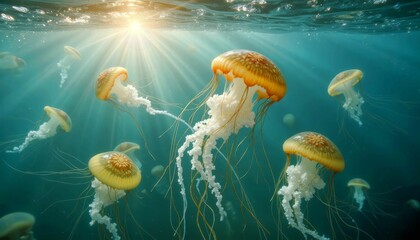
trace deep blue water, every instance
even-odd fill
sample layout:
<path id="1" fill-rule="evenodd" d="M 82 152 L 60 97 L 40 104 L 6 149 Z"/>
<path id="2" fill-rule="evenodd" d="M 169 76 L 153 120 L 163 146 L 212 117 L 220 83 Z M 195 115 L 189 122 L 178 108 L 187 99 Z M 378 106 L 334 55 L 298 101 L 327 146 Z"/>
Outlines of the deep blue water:
<path id="1" fill-rule="evenodd" d="M 335 175 L 332 185 L 335 190 L 336 205 L 346 217 L 351 217 L 361 231 L 356 231 L 339 221 L 335 222 L 336 238 L 363 239 L 416 239 L 419 235 L 419 210 L 408 206 L 406 202 L 411 199 L 420 200 L 419 126 L 420 116 L 419 32 L 405 29 L 374 31 L 374 23 L 362 31 L 328 28 L 312 29 L 295 25 L 293 31 L 260 31 L 256 28 L 228 31 L 197 29 L 145 28 L 133 33 L 125 27 L 78 26 L 72 29 L 58 25 L 44 31 L 18 27 L 8 29 L 8 22 L 3 21 L 0 36 L 0 52 L 8 52 L 25 60 L 26 64 L 21 70 L 0 70 L 0 161 L 0 216 L 17 210 L 31 213 L 37 218 L 33 230 L 36 239 L 110 239 L 108 232 L 95 226 L 89 226 L 88 204 L 93 200 L 93 191 L 88 191 L 92 177 L 81 178 L 82 174 L 88 174 L 87 161 L 95 154 L 111 150 L 122 141 L 137 142 L 142 148 L 135 154 L 142 162 L 142 181 L 139 187 L 129 193 L 114 206 L 109 207 L 114 221 L 119 212 L 120 232 L 124 239 L 176 239 L 181 236 L 174 235 L 177 222 L 172 203 L 182 212 L 182 200 L 176 178 L 169 185 L 173 191 L 166 197 L 152 189 L 157 180 L 149 172 L 156 165 L 169 166 L 171 173 L 162 180 L 167 181 L 174 176 L 174 151 L 183 143 L 185 127 L 181 125 L 177 135 L 171 118 L 159 115 L 150 116 L 143 107 L 128 109 L 129 113 L 119 110 L 115 104 L 98 100 L 95 96 L 96 78 L 107 67 L 122 66 L 129 71 L 128 81 L 152 101 L 154 107 L 179 115 L 188 102 L 207 85 L 213 74 L 210 67 L 212 59 L 224 52 L 234 49 L 246 49 L 258 52 L 268 57 L 279 67 L 285 78 L 288 89 L 286 96 L 268 109 L 264 122 L 255 134 L 255 142 L 245 141 L 248 150 L 239 162 L 245 147 L 236 140 L 237 154 L 230 162 L 239 176 L 256 216 L 267 230 L 266 239 L 299 239 L 303 236 L 296 230 L 287 226 L 286 218 L 277 215 L 275 201 L 269 201 L 276 190 L 275 184 L 286 162 L 281 146 L 287 138 L 301 131 L 314 131 L 327 136 L 339 147 L 345 159 L 346 166 L 344 171 Z M 227 174 L 226 162 L 219 156 L 215 159 L 217 180 L 225 187 L 223 203 L 232 202 L 233 210 L 227 212 L 232 231 L 228 231 L 226 221 L 220 223 L 214 198 L 210 193 L 206 201 L 215 212 L 214 230 L 219 239 L 265 239 L 258 232 L 255 220 L 240 206 L 245 197 L 234 195 L 232 186 L 238 186 L 237 180 Z M 355 68 L 363 70 L 364 76 L 357 89 L 365 100 L 361 127 L 342 109 L 343 98 L 329 96 L 326 89 L 333 77 L 341 71 Z M 36 130 L 48 118 L 42 109 L 47 105 L 64 110 L 72 119 L 73 129 L 68 133 L 61 131 L 51 138 L 34 141 L 20 154 L 4 153 L 13 147 L 19 145 L 30 130 Z M 328 207 L 315 198 L 303 208 L 317 232 L 333 238 L 327 213 Z M 380 211 L 365 204 L 363 213 L 357 211 L 347 181 L 355 177 L 365 178 L 370 185 L 369 195 Z M 72 62 L 65 84 L 60 88 L 60 70 L 56 64 L 65 57 L 64 45 L 70 45 L 80 50 L 81 60 Z M 189 197 L 186 239 L 201 239 L 196 222 L 196 208 Z M 190 164 L 188 158 L 184 158 L 183 166 L 188 191 L 195 188 L 194 181 L 190 190 Z M 287 112 L 296 116 L 295 127 L 289 128 L 281 120 Z M 237 139 L 247 136 L 251 129 L 242 129 Z M 321 199 L 328 193 L 325 188 L 319 195 Z M 187 111 L 182 117 L 187 120 L 192 111 Z M 326 172 L 323 177 L 326 182 L 332 174 Z M 221 146 L 221 151 L 228 155 L 229 149 Z M 68 173 L 77 166 L 79 173 Z M 413 21 L 413 30 L 419 26 Z M 216 93 L 224 91 L 222 85 Z M 408 24 L 401 19 L 401 25 Z"/>

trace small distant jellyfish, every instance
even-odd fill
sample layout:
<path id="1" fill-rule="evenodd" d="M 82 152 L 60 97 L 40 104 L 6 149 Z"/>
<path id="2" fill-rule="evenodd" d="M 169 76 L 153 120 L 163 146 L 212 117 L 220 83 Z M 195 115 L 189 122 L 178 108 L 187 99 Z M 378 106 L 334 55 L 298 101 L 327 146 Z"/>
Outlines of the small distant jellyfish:
<path id="1" fill-rule="evenodd" d="M 19 72 L 23 69 L 26 64 L 25 60 L 14 55 L 8 52 L 0 52 L 0 71 L 15 72 Z"/>
<path id="2" fill-rule="evenodd" d="M 213 76 L 211 84 L 210 96 L 205 103 L 209 109 L 208 114 L 208 118 L 196 123 L 194 127 L 194 133 L 187 136 L 184 143 L 178 150 L 178 155 L 176 158 L 176 163 L 178 174 L 178 182 L 181 187 L 181 193 L 184 203 L 184 213 L 187 205 L 186 191 L 182 174 L 183 170 L 182 165 L 182 158 L 186 152 L 191 159 L 191 169 L 198 172 L 201 180 L 206 181 L 211 192 L 216 197 L 216 205 L 219 211 L 220 221 L 223 221 L 227 214 L 222 204 L 221 184 L 216 181 L 216 176 L 212 173 L 216 169 L 212 151 L 217 148 L 217 141 L 226 141 L 233 134 L 237 134 L 241 128 L 253 128 L 258 120 L 263 119 L 263 115 L 272 104 L 281 100 L 286 95 L 286 83 L 282 74 L 278 68 L 270 59 L 259 53 L 247 50 L 233 50 L 221 54 L 212 61 L 211 67 L 213 72 Z M 213 94 L 219 83 L 219 74 L 224 76 L 229 84 L 222 94 Z M 253 109 L 257 101 L 254 100 L 255 95 L 261 103 L 260 111 L 256 117 Z M 187 149 L 191 147 L 189 151 Z"/>
<path id="3" fill-rule="evenodd" d="M 342 94 L 344 95 L 345 101 L 342 107 L 347 111 L 351 118 L 355 120 L 359 125 L 362 125 L 360 118 L 362 111 L 361 107 L 364 102 L 364 100 L 356 90 L 354 89 L 355 85 L 359 83 L 363 76 L 363 71 L 356 69 L 352 69 L 341 72 L 334 77 L 330 83 L 328 87 L 328 92 L 330 96 L 336 96 Z"/>
<path id="4" fill-rule="evenodd" d="M 112 222 L 112 219 L 108 216 L 104 215 L 104 208 L 114 203 L 118 202 L 118 200 L 126 195 L 126 191 L 136 188 L 141 183 L 141 173 L 139 169 L 129 157 L 123 153 L 112 151 L 98 154 L 94 156 L 89 160 L 88 165 L 89 170 L 95 178 L 90 185 L 95 189 L 94 201 L 89 205 L 90 209 L 89 212 L 91 219 L 90 225 L 92 226 L 96 223 L 105 225 L 106 229 L 112 234 L 112 239 L 116 240 L 120 240 L 121 238 L 118 233 L 118 228 L 117 224 Z"/>
<path id="5" fill-rule="evenodd" d="M 129 156 L 132 161 L 136 164 L 139 169 L 141 169 L 142 165 L 142 164 L 139 159 L 138 159 L 134 153 L 136 151 L 140 149 L 140 147 L 138 144 L 131 142 L 122 142 L 114 148 L 114 151 L 125 153 L 128 157 Z"/>
<path id="6" fill-rule="evenodd" d="M 358 205 L 358 211 L 361 211 L 364 205 L 364 204 L 366 197 L 366 193 L 365 195 L 364 191 L 370 189 L 370 187 L 369 183 L 364 180 L 360 178 L 353 178 L 355 179 L 351 179 L 347 184 L 348 187 L 350 187 L 354 188 L 354 193 L 353 197 L 356 202 Z"/>
<path id="7" fill-rule="evenodd" d="M 14 212 L 4 216 L 0 218 L 0 239 L 5 240 L 17 240 L 21 239 L 30 240 L 36 240 L 33 236 L 32 228 L 35 222 L 35 218 L 32 214 L 24 212 Z"/>
<path id="8" fill-rule="evenodd" d="M 27 135 L 23 143 L 19 146 L 15 147 L 11 150 L 5 151 L 8 153 L 19 153 L 23 151 L 33 140 L 50 138 L 55 135 L 59 126 L 66 132 L 70 131 L 72 127 L 72 122 L 70 117 L 63 110 L 45 105 L 44 110 L 50 118 L 49 121 L 45 122 L 40 126 L 38 130 L 34 131 L 30 131 Z"/>
<path id="9" fill-rule="evenodd" d="M 284 115 L 283 119 L 283 123 L 289 128 L 293 128 L 295 125 L 296 119 L 295 121 L 295 117 L 292 113 L 288 113 Z"/>
<path id="10" fill-rule="evenodd" d="M 169 186 L 168 180 L 167 179 L 162 177 L 164 173 L 164 167 L 161 165 L 157 165 L 152 168 L 151 173 L 155 178 L 157 182 L 156 183 L 154 187 L 158 193 L 162 196 L 165 196 L 166 192 L 167 193 Z"/>
<path id="11" fill-rule="evenodd" d="M 313 198 L 316 191 L 324 188 L 326 184 L 320 176 L 319 173 L 320 168 L 323 167 L 335 173 L 341 172 L 345 166 L 343 157 L 340 151 L 333 142 L 326 137 L 318 133 L 312 132 L 301 132 L 287 139 L 282 146 L 287 158 L 286 165 L 286 177 L 287 185 L 281 187 L 278 191 L 278 195 L 282 197 L 281 204 L 283 208 L 285 216 L 290 226 L 300 231 L 306 239 L 308 235 L 316 239 L 329 239 L 324 236 L 319 235 L 316 231 L 308 228 L 304 223 L 307 222 L 301 209 L 302 201 L 308 202 Z M 296 165 L 290 165 L 290 161 L 291 155 L 296 155 L 297 161 Z"/>
<path id="12" fill-rule="evenodd" d="M 81 58 L 80 52 L 75 48 L 70 46 L 64 46 L 64 51 L 66 55 L 66 56 L 57 63 L 57 65 L 61 70 L 60 76 L 61 76 L 60 87 L 61 89 L 63 85 L 68 77 L 68 71 L 72 65 L 75 61 L 79 61 Z"/>
<path id="13" fill-rule="evenodd" d="M 117 101 L 117 103 L 130 107 L 137 107 L 144 106 L 147 112 L 151 115 L 165 115 L 188 126 L 190 126 L 185 121 L 177 117 L 166 111 L 162 110 L 153 109 L 151 101 L 146 98 L 139 96 L 137 89 L 132 85 L 128 84 L 127 77 L 128 79 L 128 72 L 126 68 L 120 67 L 112 67 L 107 69 L 100 73 L 97 79 L 96 90 L 96 97 L 101 100 L 108 101 Z"/>

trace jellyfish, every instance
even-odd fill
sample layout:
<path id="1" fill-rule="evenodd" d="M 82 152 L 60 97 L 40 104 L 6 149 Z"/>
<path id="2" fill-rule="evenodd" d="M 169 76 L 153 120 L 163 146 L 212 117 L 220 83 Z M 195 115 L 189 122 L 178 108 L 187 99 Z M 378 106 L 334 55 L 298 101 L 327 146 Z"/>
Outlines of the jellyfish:
<path id="1" fill-rule="evenodd" d="M 184 203 L 184 214 L 185 214 L 187 203 L 185 186 L 183 182 L 183 178 L 182 159 L 186 150 L 191 159 L 191 168 L 199 173 L 200 179 L 207 182 L 210 190 L 216 199 L 216 204 L 220 217 L 221 222 L 227 214 L 222 204 L 221 184 L 216 181 L 216 176 L 212 174 L 215 169 L 212 150 L 217 149 L 216 143 L 219 139 L 225 141 L 233 134 L 237 134 L 241 128 L 253 128 L 255 124 L 255 119 L 262 119 L 262 115 L 274 102 L 279 101 L 283 98 L 286 92 L 286 83 L 280 71 L 271 60 L 256 52 L 245 50 L 232 50 L 224 53 L 216 57 L 212 62 L 212 68 L 214 75 L 212 82 L 213 86 L 210 96 L 217 87 L 219 81 L 218 74 L 224 75 L 229 84 L 225 92 L 220 95 L 216 93 L 205 101 L 209 109 L 208 113 L 209 118 L 196 123 L 193 128 L 194 132 L 186 137 L 185 141 L 178 150 L 178 155 L 176 158 L 176 164 L 178 173 L 178 182 L 181 187 L 181 193 Z M 253 99 L 255 93 L 263 103 L 260 115 L 256 117 L 253 108 L 254 104 Z M 191 150 L 187 150 L 191 145 Z"/>
<path id="2" fill-rule="evenodd" d="M 92 188 L 95 189 L 94 201 L 89 206 L 90 208 L 89 213 L 91 218 L 90 225 L 92 226 L 96 223 L 105 225 L 106 229 L 111 233 L 114 240 L 118 240 L 122 238 L 118 234 L 117 224 L 112 222 L 112 220 L 109 216 L 103 215 L 104 208 L 114 203 L 118 202 L 118 200 L 126 195 L 125 191 L 134 189 L 140 184 L 141 178 L 141 173 L 139 169 L 129 157 L 123 153 L 114 151 L 97 154 L 88 161 L 88 167 L 94 178 L 91 184 Z"/>
<path id="3" fill-rule="evenodd" d="M 15 147 L 11 150 L 5 151 L 8 153 L 19 153 L 23 151 L 27 147 L 31 141 L 39 139 L 44 139 L 49 138 L 55 135 L 57 131 L 57 127 L 60 126 L 65 132 L 69 132 L 72 127 L 72 122 L 70 117 L 64 111 L 57 108 L 52 107 L 48 106 L 44 106 L 44 110 L 50 118 L 49 121 L 45 122 L 40 126 L 38 130 L 34 131 L 30 131 L 27 135 L 23 143 L 19 146 Z"/>
<path id="4" fill-rule="evenodd" d="M 295 124 L 295 117 L 292 113 L 288 113 L 284 115 L 283 119 L 283 123 L 289 128 L 293 128 Z"/>
<path id="5" fill-rule="evenodd" d="M 112 67 L 107 69 L 100 73 L 97 79 L 96 92 L 96 96 L 98 99 L 106 101 L 107 100 L 113 101 L 116 100 L 120 104 L 130 107 L 137 107 L 144 106 L 149 114 L 154 115 L 165 115 L 169 117 L 182 123 L 190 128 L 189 124 L 185 122 L 185 121 L 166 111 L 154 109 L 152 106 L 151 101 L 146 98 L 139 96 L 137 89 L 133 86 L 127 83 L 128 72 L 125 68 L 121 67 Z"/>
<path id="6" fill-rule="evenodd" d="M 15 56 L 9 52 L 0 52 L 0 71 L 7 71 L 16 72 L 20 72 L 26 64 L 25 60 L 16 56 Z"/>
<path id="7" fill-rule="evenodd" d="M 164 167 L 161 165 L 157 165 L 153 167 L 151 171 L 152 177 L 153 175 L 156 180 L 156 183 L 153 188 L 156 188 L 157 192 L 162 196 L 165 196 L 166 192 L 167 193 L 169 185 L 168 180 L 165 178 L 163 178 L 164 172 Z"/>
<path id="8" fill-rule="evenodd" d="M 358 210 L 359 211 L 361 211 L 364 205 L 364 202 L 366 198 L 366 196 L 364 192 L 365 189 L 370 189 L 370 187 L 369 183 L 364 180 L 360 178 L 353 178 L 355 179 L 351 179 L 347 184 L 348 187 L 353 187 L 354 189 L 354 193 L 353 197 L 357 204 L 359 205 Z"/>
<path id="9" fill-rule="evenodd" d="M 114 151 L 121 152 L 125 153 L 128 157 L 129 156 L 132 161 L 136 164 L 139 169 L 141 169 L 142 165 L 142 164 L 139 159 L 138 159 L 134 153 L 134 151 L 141 149 L 139 148 L 141 147 L 137 144 L 132 142 L 122 142 L 114 148 Z"/>
<path id="10" fill-rule="evenodd" d="M 72 65 L 75 61 L 79 61 L 81 58 L 80 52 L 75 48 L 70 46 L 64 46 L 65 57 L 60 60 L 57 64 L 57 65 L 61 70 L 60 76 L 61 76 L 60 87 L 61 89 L 63 85 L 68 77 L 68 71 Z"/>
<path id="11" fill-rule="evenodd" d="M 354 86 L 361 80 L 363 76 L 363 71 L 356 69 L 352 69 L 341 72 L 334 77 L 330 83 L 328 87 L 328 94 L 331 96 L 336 96 L 342 94 L 344 95 L 345 101 L 342 107 L 347 111 L 351 118 L 355 120 L 359 125 L 362 125 L 360 118 L 362 111 L 361 107 L 364 102 L 364 100 L 356 90 L 355 92 Z"/>
<path id="12" fill-rule="evenodd" d="M 290 226 L 300 231 L 306 239 L 308 235 L 316 239 L 328 239 L 324 236 L 320 236 L 317 232 L 306 227 L 304 223 L 304 215 L 301 210 L 302 200 L 309 201 L 312 199 L 316 191 L 324 188 L 326 184 L 318 173 L 321 167 L 323 167 L 335 173 L 341 172 L 345 166 L 343 157 L 340 151 L 335 144 L 326 137 L 318 133 L 312 132 L 301 132 L 287 139 L 282 146 L 287 158 L 286 167 L 286 177 L 287 185 L 283 186 L 279 189 L 278 193 L 282 198 L 281 204 L 284 210 L 285 216 Z M 291 154 L 296 155 L 297 161 L 296 165 L 290 165 Z"/>
<path id="13" fill-rule="evenodd" d="M 0 239 L 9 240 L 17 240 L 19 239 L 34 240 L 33 236 L 32 227 L 35 222 L 35 218 L 32 214 L 24 212 L 14 212 L 4 216 L 0 218 Z"/>

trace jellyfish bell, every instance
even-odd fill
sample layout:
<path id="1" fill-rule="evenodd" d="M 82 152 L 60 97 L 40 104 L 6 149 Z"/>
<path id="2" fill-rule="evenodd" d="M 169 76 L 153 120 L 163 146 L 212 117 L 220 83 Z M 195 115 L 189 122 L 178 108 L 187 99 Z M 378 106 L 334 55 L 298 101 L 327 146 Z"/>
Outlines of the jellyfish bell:
<path id="1" fill-rule="evenodd" d="M 362 121 L 360 119 L 361 114 L 362 116 L 362 111 L 361 106 L 363 105 L 364 101 L 363 97 L 353 88 L 362 80 L 363 76 L 363 72 L 358 69 L 352 69 L 350 70 L 342 71 L 333 78 L 328 87 L 328 95 L 333 96 L 344 95 L 345 101 L 343 107 L 348 113 L 350 117 L 356 121 L 360 125 L 362 125 Z"/>
<path id="2" fill-rule="evenodd" d="M 66 45 L 65 47 L 64 45 L 64 51 L 66 54 L 66 55 L 75 60 L 81 60 L 81 55 L 79 51 L 75 48 L 71 46 Z"/>
<path id="3" fill-rule="evenodd" d="M 131 160 L 136 164 L 139 169 L 141 169 L 142 165 L 142 164 L 139 159 L 138 159 L 134 153 L 136 151 L 140 149 L 140 147 L 138 144 L 131 142 L 122 142 L 114 148 L 114 151 L 126 153 L 125 154 L 130 157 Z"/>
<path id="4" fill-rule="evenodd" d="M 89 206 L 90 208 L 89 213 L 92 219 L 89 225 L 93 226 L 95 223 L 104 224 L 108 231 L 112 234 L 112 238 L 117 240 L 121 238 L 118 233 L 118 228 L 117 224 L 112 222 L 112 220 L 109 216 L 103 215 L 104 208 L 116 202 L 121 198 L 125 196 L 127 191 L 135 189 L 141 183 L 141 173 L 139 169 L 133 161 L 128 156 L 121 152 L 112 151 L 98 154 L 91 158 L 88 163 L 88 167 L 94 178 L 91 185 L 95 191 L 94 200 Z"/>
<path id="5" fill-rule="evenodd" d="M 0 52 L 0 71 L 9 72 L 20 72 L 26 65 L 26 64 L 25 60 L 14 55 L 9 52 Z"/>
<path id="6" fill-rule="evenodd" d="M 293 128 L 295 126 L 295 122 L 296 122 L 294 114 L 290 113 L 288 113 L 284 115 L 282 121 L 283 119 L 283 123 L 289 128 Z"/>
<path id="7" fill-rule="evenodd" d="M 365 191 L 369 189 L 370 189 L 370 184 L 363 179 L 359 178 L 352 178 L 347 184 L 347 186 L 352 188 L 354 189 L 354 193 L 353 197 L 356 202 L 358 205 L 358 211 L 361 211 L 364 205 L 365 200 L 366 198 L 366 194 L 363 192 Z"/>
<path id="8" fill-rule="evenodd" d="M 154 176 L 154 177 L 156 181 L 152 189 L 152 192 L 155 188 L 161 197 L 165 197 L 165 196 L 168 191 L 169 186 L 169 182 L 167 178 L 164 176 L 165 170 L 164 166 L 160 165 L 155 165 L 151 170 L 151 175 Z"/>
<path id="9" fill-rule="evenodd" d="M 285 172 L 287 185 L 282 186 L 278 191 L 278 195 L 282 198 L 281 204 L 283 208 L 285 216 L 290 226 L 298 230 L 307 238 L 308 235 L 316 239 L 326 239 L 324 236 L 320 235 L 314 230 L 308 228 L 305 224 L 306 220 L 301 209 L 302 200 L 308 202 L 313 198 L 316 191 L 324 188 L 326 184 L 319 174 L 320 168 L 324 168 L 334 173 L 340 173 L 345 167 L 344 159 L 340 151 L 334 143 L 326 137 L 318 133 L 312 132 L 301 132 L 287 139 L 283 144 L 283 150 L 287 157 L 286 168 Z M 290 161 L 291 155 L 295 155 L 297 159 L 296 165 L 290 165 Z"/>
<path id="10" fill-rule="evenodd" d="M 161 165 L 157 165 L 152 168 L 151 173 L 155 178 L 158 178 L 162 177 L 163 173 L 164 175 L 164 167 Z"/>
<path id="11" fill-rule="evenodd" d="M 68 71 L 71 67 L 75 61 L 80 61 L 81 59 L 81 55 L 79 51 L 75 48 L 67 45 L 63 47 L 65 53 L 65 57 L 60 60 L 57 64 L 61 71 L 60 73 L 61 79 L 60 84 L 60 88 L 62 87 L 68 77 Z"/>
<path id="12" fill-rule="evenodd" d="M 34 239 L 33 237 L 32 228 L 35 222 L 35 218 L 32 214 L 24 212 L 14 212 L 4 216 L 0 218 L 0 239 L 9 240 L 26 239 L 30 240 Z"/>
<path id="13" fill-rule="evenodd" d="M 72 123 L 71 119 L 67 114 L 67 113 L 60 109 L 48 106 L 44 106 L 44 110 L 50 118 L 49 121 L 45 122 L 40 126 L 38 130 L 34 131 L 30 131 L 27 135 L 23 143 L 19 146 L 15 147 L 11 150 L 5 151 L 8 153 L 19 153 L 23 151 L 33 140 L 50 138 L 56 134 L 58 126 L 66 132 L 70 131 L 72 127 Z"/>
<path id="14" fill-rule="evenodd" d="M 233 50 L 221 54 L 212 61 L 211 68 L 214 74 L 209 88 L 208 98 L 205 99 L 205 103 L 209 109 L 208 113 L 209 117 L 201 121 L 197 122 L 193 128 L 194 132 L 186 137 L 185 141 L 178 150 L 178 155 L 176 158 L 176 163 L 178 174 L 178 182 L 181 187 L 181 193 L 184 203 L 184 214 L 186 209 L 186 191 L 183 179 L 182 159 L 186 151 L 191 159 L 192 170 L 198 171 L 199 180 L 205 181 L 208 185 L 209 189 L 216 199 L 216 205 L 219 211 L 220 221 L 224 219 L 227 214 L 222 204 L 221 184 L 216 181 L 216 177 L 213 173 L 216 167 L 213 161 L 213 155 L 212 151 L 217 149 L 217 140 L 227 141 L 232 134 L 237 134 L 241 128 L 254 128 L 256 121 L 263 119 L 263 115 L 273 103 L 281 100 L 286 93 L 286 83 L 282 74 L 275 64 L 266 57 L 259 53 L 246 50 Z M 219 75 L 223 75 L 227 81 L 227 86 L 225 91 L 221 94 L 214 94 L 219 82 Z M 253 99 L 255 96 L 262 105 L 261 111 L 257 113 L 257 118 L 253 110 L 254 103 Z M 186 150 L 191 147 L 189 151 Z"/>

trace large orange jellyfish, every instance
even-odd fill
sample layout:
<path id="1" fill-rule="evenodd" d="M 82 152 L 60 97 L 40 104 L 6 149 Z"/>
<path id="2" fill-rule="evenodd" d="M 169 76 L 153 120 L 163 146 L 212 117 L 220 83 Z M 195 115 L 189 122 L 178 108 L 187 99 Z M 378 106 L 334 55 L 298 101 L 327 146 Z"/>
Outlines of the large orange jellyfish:
<path id="1" fill-rule="evenodd" d="M 72 65 L 75 61 L 79 61 L 81 58 L 80 52 L 75 48 L 71 46 L 64 46 L 65 57 L 60 60 L 57 64 L 61 71 L 60 76 L 61 76 L 60 87 L 61 88 L 65 82 L 68 77 L 68 71 Z"/>
<path id="2" fill-rule="evenodd" d="M 90 208 L 89 213 L 92 219 L 90 223 L 91 227 L 96 222 L 99 224 L 104 224 L 109 232 L 112 234 L 112 239 L 117 240 L 122 239 L 118 234 L 117 224 L 112 222 L 111 217 L 102 214 L 104 208 L 116 202 L 126 194 L 125 191 L 134 189 L 140 184 L 141 178 L 141 173 L 139 169 L 129 157 L 123 153 L 112 151 L 98 154 L 92 157 L 89 161 L 88 166 L 89 170 L 95 178 L 92 182 L 91 186 L 95 189 L 94 201 L 89 206 Z"/>
<path id="3" fill-rule="evenodd" d="M 335 96 L 343 94 L 345 99 L 343 106 L 343 108 L 347 111 L 351 118 L 355 120 L 359 125 L 362 125 L 360 118 L 362 111 L 361 107 L 364 102 L 364 100 L 357 91 L 355 91 L 354 87 L 363 77 L 363 71 L 356 69 L 352 69 L 341 72 L 334 77 L 330 83 L 328 87 L 328 92 L 330 96 Z"/>
<path id="4" fill-rule="evenodd" d="M 304 215 L 301 209 L 302 200 L 308 201 L 312 199 L 316 191 L 324 188 L 326 184 L 318 173 L 320 168 L 323 167 L 335 173 L 341 172 L 345 166 L 344 160 L 342 154 L 335 144 L 326 137 L 318 133 L 312 132 L 301 132 L 287 139 L 283 145 L 283 151 L 285 152 L 287 159 L 286 165 L 287 185 L 281 187 L 278 193 L 282 198 L 282 206 L 287 220 L 290 226 L 300 231 L 306 239 L 308 235 L 316 239 L 328 239 L 324 236 L 320 236 L 317 232 L 306 227 L 304 223 Z M 297 165 L 290 165 L 290 161 L 291 155 L 296 155 L 297 161 Z"/>
<path id="5" fill-rule="evenodd" d="M 45 105 L 44 110 L 50 118 L 49 121 L 45 122 L 41 125 L 37 131 L 30 131 L 24 141 L 20 146 L 15 147 L 11 150 L 5 151 L 8 153 L 19 153 L 23 151 L 27 147 L 31 141 L 39 139 L 45 139 L 51 137 L 55 135 L 57 131 L 57 127 L 60 126 L 65 132 L 69 132 L 72 127 L 72 122 L 70 117 L 63 110 Z"/>
<path id="6" fill-rule="evenodd" d="M 364 202 L 366 198 L 366 193 L 365 195 L 364 190 L 370 189 L 370 186 L 368 182 L 363 179 L 359 178 L 352 178 L 347 184 L 348 187 L 354 188 L 354 193 L 353 197 L 357 204 L 359 205 L 358 210 L 359 211 L 361 211 L 364 205 Z"/>
<path id="7" fill-rule="evenodd" d="M 224 53 L 218 56 L 213 60 L 211 65 L 214 75 L 212 82 L 213 85 L 211 95 L 216 88 L 219 82 L 219 74 L 224 75 L 229 85 L 222 94 L 215 94 L 206 100 L 206 104 L 210 110 L 208 112 L 209 118 L 195 124 L 193 133 L 187 136 L 184 143 L 178 150 L 178 155 L 176 159 L 176 164 L 178 173 L 178 182 L 181 187 L 181 193 L 184 203 L 184 217 L 187 206 L 186 190 L 183 180 L 182 158 L 187 150 L 191 145 L 191 149 L 187 152 L 191 159 L 192 170 L 198 171 L 200 179 L 207 182 L 210 190 L 216 199 L 216 205 L 218 209 L 221 221 L 225 218 L 226 212 L 223 207 L 222 202 L 221 186 L 216 180 L 216 176 L 212 175 L 215 168 L 212 150 L 217 149 L 216 143 L 219 139 L 226 141 L 230 135 L 238 133 L 241 128 L 254 128 L 256 116 L 253 110 L 253 98 L 256 93 L 259 99 L 264 104 L 262 110 L 259 114 L 263 114 L 271 104 L 282 99 L 286 92 L 286 83 L 280 71 L 273 62 L 261 54 L 256 52 L 245 50 L 232 50 Z"/>

